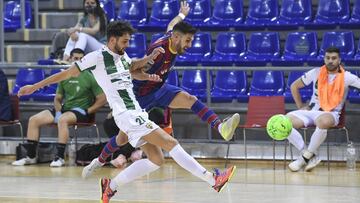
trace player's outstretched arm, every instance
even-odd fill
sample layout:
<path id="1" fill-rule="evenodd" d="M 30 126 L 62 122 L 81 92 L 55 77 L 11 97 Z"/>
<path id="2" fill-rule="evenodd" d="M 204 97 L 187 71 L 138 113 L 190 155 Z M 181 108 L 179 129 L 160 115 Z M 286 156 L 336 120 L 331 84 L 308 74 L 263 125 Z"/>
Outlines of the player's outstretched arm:
<path id="1" fill-rule="evenodd" d="M 19 98 L 20 96 L 32 94 L 32 93 L 41 88 L 50 84 L 57 83 L 61 81 L 65 80 L 71 77 L 75 77 L 79 75 L 80 71 L 79 70 L 74 63 L 71 67 L 65 70 L 51 76 L 39 82 L 32 85 L 28 85 L 24 86 L 19 90 L 18 94 Z"/>
<path id="2" fill-rule="evenodd" d="M 131 72 L 135 71 L 135 70 L 144 68 L 148 63 L 153 64 L 155 59 L 161 54 L 165 53 L 165 51 L 162 47 L 158 47 L 154 49 L 151 54 L 146 56 L 141 59 L 133 59 L 131 64 L 130 71 Z"/>
<path id="3" fill-rule="evenodd" d="M 188 3 L 185 0 L 180 2 L 180 7 L 179 14 L 171 20 L 169 24 L 168 23 L 167 32 L 173 29 L 174 26 L 178 23 L 185 19 L 185 17 L 189 14 L 190 8 Z"/>
<path id="4" fill-rule="evenodd" d="M 145 80 L 157 82 L 161 82 L 162 80 L 159 75 L 154 74 L 150 74 L 146 73 L 141 69 L 137 69 L 137 70 L 131 72 L 131 74 L 132 78 L 138 80 L 143 81 Z"/>

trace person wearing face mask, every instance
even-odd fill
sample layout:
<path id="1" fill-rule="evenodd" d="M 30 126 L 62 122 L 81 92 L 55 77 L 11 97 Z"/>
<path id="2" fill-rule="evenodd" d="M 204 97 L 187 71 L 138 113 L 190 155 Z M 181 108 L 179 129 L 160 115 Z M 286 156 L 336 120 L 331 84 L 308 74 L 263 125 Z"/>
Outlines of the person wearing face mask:
<path id="1" fill-rule="evenodd" d="M 321 161 L 316 154 L 319 147 L 325 140 L 327 136 L 327 129 L 338 125 L 340 114 L 345 103 L 349 87 L 350 86 L 360 88 L 360 79 L 355 75 L 345 70 L 341 63 L 340 52 L 338 48 L 334 47 L 330 47 L 326 49 L 324 60 L 324 64 L 322 67 L 313 69 L 307 72 L 301 77 L 291 84 L 291 92 L 297 107 L 299 109 L 288 113 L 287 117 L 291 120 L 293 127 L 288 139 L 301 153 L 298 159 L 289 164 L 289 169 L 295 172 L 305 167 L 304 171 L 309 171 L 318 165 Z M 307 148 L 301 135 L 296 129 L 297 128 L 307 127 L 308 126 L 317 126 L 311 137 L 309 144 Z M 299 91 L 299 89 L 312 83 L 313 85 L 313 93 L 309 105 L 303 103 Z"/>
<path id="2" fill-rule="evenodd" d="M 67 34 L 69 37 L 65 47 L 63 58 L 64 61 L 68 61 L 70 57 L 70 51 L 76 48 L 82 49 L 86 53 L 88 53 L 100 49 L 104 44 L 106 40 L 105 32 L 106 28 L 106 18 L 105 14 L 103 10 L 100 6 L 99 0 L 84 0 L 84 15 L 74 27 L 67 29 Z"/>

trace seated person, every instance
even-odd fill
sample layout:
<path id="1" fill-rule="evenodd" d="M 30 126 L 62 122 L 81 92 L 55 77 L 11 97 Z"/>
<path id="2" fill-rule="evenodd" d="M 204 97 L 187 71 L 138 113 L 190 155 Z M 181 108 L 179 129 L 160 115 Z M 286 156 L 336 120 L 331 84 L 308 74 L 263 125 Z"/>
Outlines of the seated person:
<path id="1" fill-rule="evenodd" d="M 37 147 L 39 140 L 39 132 L 41 126 L 53 123 L 57 123 L 58 131 L 57 153 L 50 165 L 52 167 L 60 167 L 65 164 L 64 157 L 65 149 L 69 134 L 68 126 L 78 122 L 88 122 L 91 114 L 93 114 L 106 103 L 106 99 L 104 93 L 95 80 L 91 72 L 87 71 L 83 71 L 78 77 L 73 77 L 59 83 L 54 100 L 54 108 L 50 110 L 45 110 L 29 118 L 29 121 L 27 133 L 27 156 L 19 160 L 13 162 L 12 165 L 18 166 L 31 164 L 35 164 L 37 161 L 36 154 L 37 156 Z M 72 60 L 79 54 L 72 52 Z M 83 52 L 81 56 L 85 56 Z"/>
<path id="2" fill-rule="evenodd" d="M 7 77 L 6 76 L 4 72 L 0 68 L 0 121 L 9 121 L 13 119 L 12 111 L 11 106 L 11 102 L 9 94 Z"/>
<path id="3" fill-rule="evenodd" d="M 68 61 L 70 56 L 70 51 L 75 48 L 79 48 L 83 50 L 87 53 L 97 50 L 104 46 L 104 42 L 106 41 L 105 33 L 106 25 L 106 16 L 102 8 L 101 8 L 99 0 L 84 0 L 84 15 L 77 24 L 73 27 L 68 29 L 67 32 L 70 37 L 66 44 L 63 56 L 63 60 Z"/>

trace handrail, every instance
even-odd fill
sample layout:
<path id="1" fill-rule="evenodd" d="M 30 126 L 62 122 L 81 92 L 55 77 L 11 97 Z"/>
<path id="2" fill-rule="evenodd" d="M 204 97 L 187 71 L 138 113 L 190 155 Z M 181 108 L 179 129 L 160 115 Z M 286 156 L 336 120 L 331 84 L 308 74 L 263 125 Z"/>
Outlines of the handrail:
<path id="1" fill-rule="evenodd" d="M 5 52 L 4 39 L 4 13 L 2 10 L 0 13 L 0 61 L 3 62 L 5 61 L 5 57 L 4 50 Z M 3 9 L 4 7 L 4 1 L 2 0 L 0 0 L 0 8 Z"/>

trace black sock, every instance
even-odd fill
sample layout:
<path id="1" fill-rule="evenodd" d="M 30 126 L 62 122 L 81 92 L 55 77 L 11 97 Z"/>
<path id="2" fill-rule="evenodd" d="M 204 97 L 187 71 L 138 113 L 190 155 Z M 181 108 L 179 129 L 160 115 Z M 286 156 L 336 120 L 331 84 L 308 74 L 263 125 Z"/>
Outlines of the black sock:
<path id="1" fill-rule="evenodd" d="M 27 156 L 32 159 L 36 157 L 37 148 L 38 144 L 38 141 L 32 140 L 27 140 L 27 148 L 26 146 L 27 152 Z"/>
<path id="2" fill-rule="evenodd" d="M 58 143 L 57 144 L 57 157 L 64 159 L 64 155 L 66 146 L 66 144 Z"/>

